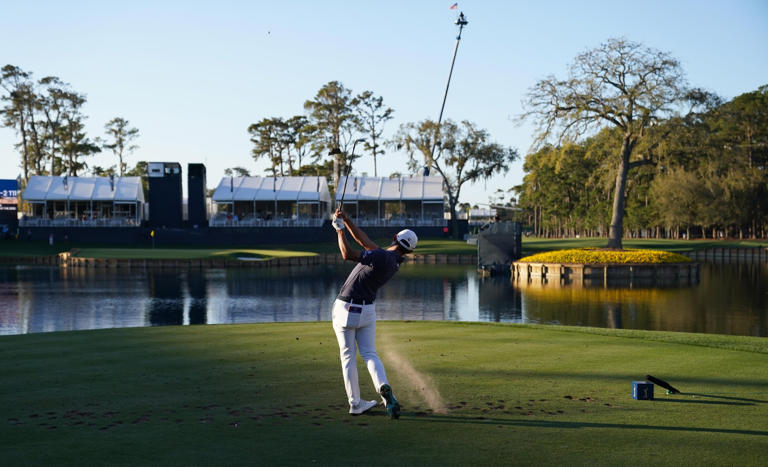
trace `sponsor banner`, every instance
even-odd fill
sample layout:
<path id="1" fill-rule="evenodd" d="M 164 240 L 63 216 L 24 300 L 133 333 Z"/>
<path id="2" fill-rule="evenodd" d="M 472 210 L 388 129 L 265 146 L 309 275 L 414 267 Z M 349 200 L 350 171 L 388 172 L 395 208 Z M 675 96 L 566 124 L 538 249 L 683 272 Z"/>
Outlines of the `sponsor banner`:
<path id="1" fill-rule="evenodd" d="M 5 204 L 17 204 L 18 187 L 17 180 L 13 179 L 0 179 L 0 203 Z"/>
<path id="2" fill-rule="evenodd" d="M 0 210 L 15 210 L 17 205 L 18 187 L 17 180 L 13 179 L 0 179 Z"/>

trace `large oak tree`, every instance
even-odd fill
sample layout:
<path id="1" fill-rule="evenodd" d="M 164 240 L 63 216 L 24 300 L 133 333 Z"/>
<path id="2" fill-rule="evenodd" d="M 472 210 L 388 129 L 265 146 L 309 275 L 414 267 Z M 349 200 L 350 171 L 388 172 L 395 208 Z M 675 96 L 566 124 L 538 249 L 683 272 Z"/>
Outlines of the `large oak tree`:
<path id="1" fill-rule="evenodd" d="M 568 140 L 575 141 L 592 135 L 604 127 L 612 126 L 618 129 L 621 140 L 620 149 L 615 156 L 618 160 L 614 192 L 608 247 L 622 249 L 623 222 L 627 177 L 631 168 L 654 162 L 652 151 L 645 141 L 650 129 L 659 122 L 678 114 L 685 102 L 700 101 L 707 95 L 699 91 L 688 90 L 682 69 L 678 61 L 668 54 L 622 38 L 613 38 L 596 48 L 578 55 L 570 67 L 568 79 L 562 80 L 551 76 L 536 83 L 530 90 L 524 103 L 526 108 L 522 118 L 534 121 L 537 127 L 537 145 L 553 140 L 559 145 Z"/>

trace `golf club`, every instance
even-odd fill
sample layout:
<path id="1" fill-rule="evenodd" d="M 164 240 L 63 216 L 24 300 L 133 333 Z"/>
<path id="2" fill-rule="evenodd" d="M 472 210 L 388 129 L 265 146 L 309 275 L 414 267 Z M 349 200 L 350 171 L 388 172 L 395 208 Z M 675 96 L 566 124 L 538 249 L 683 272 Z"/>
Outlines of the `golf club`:
<path id="1" fill-rule="evenodd" d="M 339 209 L 343 209 L 343 204 L 348 180 L 351 169 L 352 162 L 350 159 L 347 169 L 345 177 L 345 181 L 342 193 L 342 196 L 339 205 Z M 356 145 L 360 142 L 364 142 L 366 140 L 363 138 L 354 141 L 352 150 L 351 157 L 354 158 Z M 334 148 L 331 152 L 331 154 L 338 154 L 342 152 L 338 148 Z"/>
<path id="2" fill-rule="evenodd" d="M 667 382 L 659 378 L 654 377 L 650 375 L 646 375 L 646 380 L 663 388 L 667 389 L 669 394 L 677 394 L 681 392 L 672 386 Z"/>

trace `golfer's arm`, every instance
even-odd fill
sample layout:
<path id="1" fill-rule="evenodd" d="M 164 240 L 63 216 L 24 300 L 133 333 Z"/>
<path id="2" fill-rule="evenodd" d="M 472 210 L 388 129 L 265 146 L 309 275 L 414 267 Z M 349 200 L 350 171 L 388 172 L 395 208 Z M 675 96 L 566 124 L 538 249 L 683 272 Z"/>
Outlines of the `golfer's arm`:
<path id="1" fill-rule="evenodd" d="M 343 230 L 337 231 L 338 243 L 339 249 L 344 260 L 351 260 L 360 262 L 361 257 L 361 252 L 357 250 L 352 249 Z"/>
<path id="2" fill-rule="evenodd" d="M 367 235 L 348 218 L 345 219 L 345 224 L 351 235 L 355 241 L 367 250 L 371 250 L 378 249 L 378 245 L 371 241 Z"/>

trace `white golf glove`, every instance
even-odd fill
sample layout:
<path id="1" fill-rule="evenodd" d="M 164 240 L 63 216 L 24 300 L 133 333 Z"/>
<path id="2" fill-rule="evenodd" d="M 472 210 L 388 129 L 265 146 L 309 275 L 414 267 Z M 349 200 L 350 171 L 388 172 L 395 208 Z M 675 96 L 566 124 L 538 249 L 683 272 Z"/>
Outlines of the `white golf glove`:
<path id="1" fill-rule="evenodd" d="M 334 216 L 332 223 L 333 226 L 336 231 L 344 230 L 345 226 L 343 219 L 338 217 Z"/>

